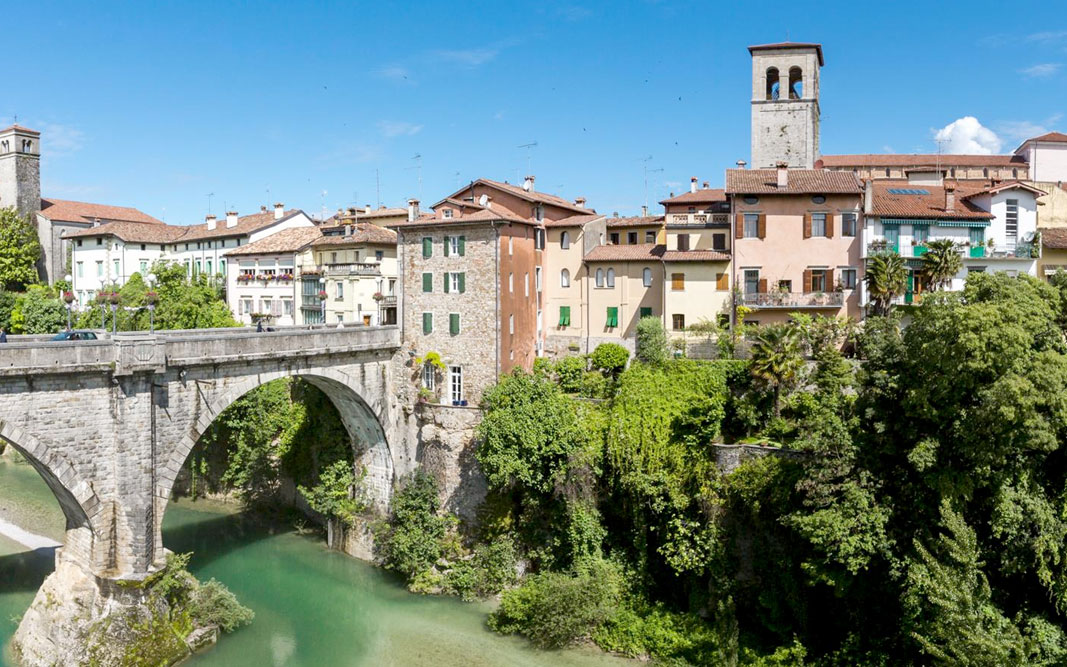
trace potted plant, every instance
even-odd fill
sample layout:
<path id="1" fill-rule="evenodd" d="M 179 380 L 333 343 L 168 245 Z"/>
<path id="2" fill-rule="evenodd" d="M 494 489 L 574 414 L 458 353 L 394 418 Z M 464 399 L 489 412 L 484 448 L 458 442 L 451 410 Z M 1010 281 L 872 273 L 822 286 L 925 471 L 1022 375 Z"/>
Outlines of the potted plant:
<path id="1" fill-rule="evenodd" d="M 158 301 L 158 294 L 154 291 L 147 291 L 144 298 L 146 305 L 150 306 L 154 306 Z"/>
<path id="2" fill-rule="evenodd" d="M 121 302 L 121 297 L 119 293 L 113 290 L 108 296 L 108 302 L 113 305 L 117 305 Z"/>
<path id="3" fill-rule="evenodd" d="M 62 298 L 65 303 L 69 306 L 72 304 L 75 298 L 73 292 L 67 290 L 62 293 Z"/>
<path id="4" fill-rule="evenodd" d="M 96 299 L 95 299 L 97 303 L 102 305 L 108 301 L 108 292 L 101 290 L 96 295 Z"/>
<path id="5" fill-rule="evenodd" d="M 318 296 L 320 300 L 320 301 L 324 301 L 328 298 L 328 294 L 325 290 L 321 290 L 318 292 Z"/>
<path id="6" fill-rule="evenodd" d="M 376 292 L 373 294 L 373 298 L 376 302 L 380 302 L 384 297 L 382 293 L 380 292 Z"/>

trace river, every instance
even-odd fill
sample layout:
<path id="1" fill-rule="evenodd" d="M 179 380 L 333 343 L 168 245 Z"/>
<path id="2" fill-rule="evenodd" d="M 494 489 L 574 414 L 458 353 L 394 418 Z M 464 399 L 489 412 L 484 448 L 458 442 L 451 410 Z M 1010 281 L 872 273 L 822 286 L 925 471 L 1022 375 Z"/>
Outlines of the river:
<path id="1" fill-rule="evenodd" d="M 164 544 L 175 552 L 195 552 L 189 569 L 202 580 L 216 577 L 257 613 L 253 624 L 223 637 L 216 647 L 184 664 L 196 667 L 235 666 L 387 666 L 430 665 L 434 667 L 537 666 L 587 667 L 630 663 L 587 648 L 548 652 L 538 651 L 519 638 L 497 636 L 485 627 L 486 604 L 466 604 L 457 599 L 411 595 L 390 575 L 367 564 L 327 549 L 318 537 L 302 535 L 292 529 L 255 520 L 229 507 L 204 503 L 177 502 L 170 505 L 164 519 Z M 32 468 L 0 458 L 0 519 L 46 539 L 62 540 L 63 520 L 57 501 Z M 0 534 L 0 647 L 7 644 L 41 582 L 53 568 L 52 550 L 47 547 L 34 551 Z"/>

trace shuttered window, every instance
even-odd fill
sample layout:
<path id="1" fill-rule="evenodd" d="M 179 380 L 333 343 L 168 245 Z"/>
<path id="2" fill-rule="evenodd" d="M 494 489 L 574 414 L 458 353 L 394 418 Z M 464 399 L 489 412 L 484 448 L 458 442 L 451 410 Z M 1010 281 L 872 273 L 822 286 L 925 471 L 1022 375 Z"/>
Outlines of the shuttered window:
<path id="1" fill-rule="evenodd" d="M 571 310 L 571 306 L 560 306 L 559 323 L 559 327 L 565 327 L 570 325 Z"/>
<path id="2" fill-rule="evenodd" d="M 606 326 L 609 327 L 618 327 L 618 307 L 607 307 Z"/>
<path id="3" fill-rule="evenodd" d="M 684 273 L 672 273 L 671 278 L 672 290 L 681 291 L 685 289 L 685 280 Z"/>
<path id="4" fill-rule="evenodd" d="M 460 314 L 456 313 L 451 313 L 449 316 L 449 330 L 451 335 L 458 335 L 460 332 Z"/>
<path id="5" fill-rule="evenodd" d="M 422 253 L 424 258 L 430 258 L 432 255 L 432 237 L 423 237 L 422 242 Z"/>
<path id="6" fill-rule="evenodd" d="M 458 256 L 465 256 L 465 236 L 458 236 Z"/>
<path id="7" fill-rule="evenodd" d="M 649 317 L 653 315 L 651 307 L 640 307 L 640 318 Z"/>
<path id="8" fill-rule="evenodd" d="M 449 257 L 451 253 L 451 238 L 446 235 L 443 240 L 443 246 L 444 256 Z"/>
<path id="9" fill-rule="evenodd" d="M 431 312 L 425 312 L 422 314 L 423 320 L 423 333 L 428 334 L 432 333 L 433 329 L 433 316 Z"/>
<path id="10" fill-rule="evenodd" d="M 429 293 L 433 291 L 432 282 L 432 273 L 427 272 L 422 274 L 422 291 L 425 293 Z"/>
<path id="11" fill-rule="evenodd" d="M 716 273 L 716 289 L 719 291 L 725 291 L 729 289 L 729 283 L 728 274 L 725 272 L 721 273 Z"/>
<path id="12" fill-rule="evenodd" d="M 458 293 L 465 293 L 465 272 L 461 272 L 457 274 L 458 278 Z"/>

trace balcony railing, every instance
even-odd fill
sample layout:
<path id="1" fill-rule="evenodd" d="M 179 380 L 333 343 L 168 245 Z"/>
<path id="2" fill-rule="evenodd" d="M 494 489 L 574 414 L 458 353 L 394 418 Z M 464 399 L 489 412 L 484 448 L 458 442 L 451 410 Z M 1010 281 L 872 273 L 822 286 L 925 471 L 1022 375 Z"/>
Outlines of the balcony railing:
<path id="1" fill-rule="evenodd" d="M 669 214 L 667 217 L 667 224 L 673 227 L 680 226 L 703 227 L 711 225 L 729 225 L 729 214 L 689 213 L 681 214 Z"/>
<path id="2" fill-rule="evenodd" d="M 380 263 L 338 263 L 336 264 L 326 264 L 323 268 L 326 275 L 381 275 Z"/>
<path id="3" fill-rule="evenodd" d="M 961 244 L 957 246 L 957 250 L 965 257 L 974 258 L 1003 259 L 1036 258 L 1035 245 L 1032 243 L 1018 242 L 1014 245 L 1002 246 L 996 246 Z M 929 251 L 929 246 L 925 244 L 918 244 L 910 246 L 903 246 L 891 244 L 881 240 L 875 240 L 867 245 L 867 256 L 879 253 L 889 252 L 906 257 L 920 258 Z"/>
<path id="4" fill-rule="evenodd" d="M 397 303 L 397 296 L 393 295 L 385 295 L 379 302 L 379 304 L 384 307 L 395 306 Z"/>
<path id="5" fill-rule="evenodd" d="M 774 291 L 765 293 L 745 293 L 742 298 L 744 305 L 755 308 L 826 308 L 839 307 L 844 304 L 844 292 L 821 292 L 799 293 Z"/>

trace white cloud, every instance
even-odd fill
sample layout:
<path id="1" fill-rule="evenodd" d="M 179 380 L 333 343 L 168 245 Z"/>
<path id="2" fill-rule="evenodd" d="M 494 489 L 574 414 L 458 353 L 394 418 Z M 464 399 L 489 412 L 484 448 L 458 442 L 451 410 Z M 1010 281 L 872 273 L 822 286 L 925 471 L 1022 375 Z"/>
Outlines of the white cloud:
<path id="1" fill-rule="evenodd" d="M 423 125 L 400 121 L 395 121 L 383 120 L 378 123 L 378 127 L 382 134 L 387 138 L 391 138 L 399 136 L 411 136 L 416 134 L 423 129 Z"/>
<path id="2" fill-rule="evenodd" d="M 885 144 L 887 145 L 883 145 L 882 150 L 883 152 L 888 154 L 892 154 L 896 153 L 896 152 L 891 145 Z"/>
<path id="3" fill-rule="evenodd" d="M 473 67 L 479 66 L 495 59 L 499 53 L 499 49 L 493 49 L 483 48 L 481 49 L 445 50 L 434 51 L 432 55 L 436 60 Z"/>
<path id="4" fill-rule="evenodd" d="M 592 15 L 592 11 L 585 7 L 575 5 L 557 9 L 557 14 L 564 20 L 572 22 L 580 21 L 589 17 Z"/>
<path id="5" fill-rule="evenodd" d="M 942 148 L 943 152 L 951 154 L 980 154 L 985 155 L 999 153 L 1001 149 L 1001 140 L 993 131 L 985 127 L 974 116 L 965 116 L 950 123 L 935 133 L 936 140 L 945 142 Z"/>
<path id="6" fill-rule="evenodd" d="M 1058 72 L 1062 65 L 1061 63 L 1041 63 L 1019 70 L 1023 74 L 1029 78 L 1040 78 L 1052 76 Z"/>
<path id="7" fill-rule="evenodd" d="M 380 78 L 386 79 L 397 82 L 406 83 L 415 83 L 411 73 L 405 66 L 395 64 L 383 67 L 375 71 L 374 75 Z"/>
<path id="8" fill-rule="evenodd" d="M 1027 41 L 1042 42 L 1053 42 L 1063 40 L 1067 40 L 1067 31 L 1062 30 L 1060 31 L 1047 31 L 1035 33 L 1027 36 Z"/>

